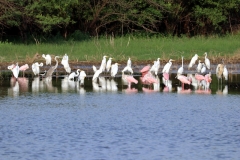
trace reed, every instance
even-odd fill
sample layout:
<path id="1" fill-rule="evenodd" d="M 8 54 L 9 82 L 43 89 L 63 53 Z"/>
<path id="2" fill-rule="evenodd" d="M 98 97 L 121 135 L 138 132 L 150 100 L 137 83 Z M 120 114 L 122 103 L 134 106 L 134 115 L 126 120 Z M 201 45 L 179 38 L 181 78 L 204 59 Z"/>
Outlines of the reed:
<path id="1" fill-rule="evenodd" d="M 107 36 L 84 41 L 76 41 L 72 40 L 53 43 L 34 43 L 26 45 L 22 44 L 15 44 L 7 42 L 6 43 L 0 42 L 0 62 L 28 62 L 36 53 L 43 54 L 50 54 L 54 56 L 56 55 L 63 56 L 66 52 L 69 56 L 71 62 L 99 62 L 104 55 L 114 58 L 114 61 L 126 61 L 130 56 L 133 61 L 152 61 L 160 57 L 162 61 L 167 61 L 171 58 L 176 60 L 181 61 L 181 55 L 183 55 L 186 62 L 196 53 L 203 58 L 204 56 L 204 52 L 208 52 L 208 56 L 213 62 L 217 62 L 222 58 L 227 59 L 228 62 L 235 62 L 240 60 L 240 47 L 239 43 L 240 39 L 240 35 L 228 35 L 221 37 L 216 36 L 206 37 L 202 37 L 200 36 L 191 38 L 183 37 L 150 37 L 140 38 L 132 36 L 118 37 L 111 36 Z"/>

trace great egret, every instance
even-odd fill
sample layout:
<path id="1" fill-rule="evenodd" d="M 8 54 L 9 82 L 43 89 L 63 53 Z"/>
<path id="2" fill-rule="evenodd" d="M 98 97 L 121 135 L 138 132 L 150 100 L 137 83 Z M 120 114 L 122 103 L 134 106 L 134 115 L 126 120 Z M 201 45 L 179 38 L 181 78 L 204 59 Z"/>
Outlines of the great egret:
<path id="1" fill-rule="evenodd" d="M 17 79 L 19 75 L 19 67 L 17 62 L 16 65 L 12 64 L 11 66 L 8 66 L 8 70 L 9 68 L 12 72 L 14 77 Z"/>
<path id="2" fill-rule="evenodd" d="M 203 62 L 202 65 L 202 67 L 200 72 L 203 74 L 206 72 L 206 66 Z"/>
<path id="3" fill-rule="evenodd" d="M 160 58 L 157 58 L 157 61 L 154 61 L 154 63 L 150 70 L 151 72 L 155 72 L 153 73 L 157 76 L 159 68 L 160 68 Z"/>
<path id="4" fill-rule="evenodd" d="M 177 78 L 182 84 L 182 88 L 184 88 L 184 84 L 186 84 L 190 85 L 191 83 L 192 82 L 188 79 L 189 78 L 183 75 L 178 74 L 177 77 Z"/>
<path id="5" fill-rule="evenodd" d="M 47 55 L 43 54 L 42 53 L 42 57 L 46 60 L 46 65 L 51 65 L 51 57 L 48 53 Z"/>
<path id="6" fill-rule="evenodd" d="M 94 64 L 92 67 L 93 69 L 94 74 L 97 70 L 96 66 Z"/>
<path id="7" fill-rule="evenodd" d="M 58 65 L 58 60 L 56 59 L 60 57 L 59 56 L 55 56 L 55 60 L 56 62 L 55 66 L 53 66 L 48 70 L 46 74 L 46 79 L 48 77 L 52 77 L 53 72 L 57 69 Z"/>
<path id="8" fill-rule="evenodd" d="M 116 63 L 112 65 L 111 68 L 111 76 L 114 77 L 115 77 L 118 71 L 118 65 L 120 64 Z"/>
<path id="9" fill-rule="evenodd" d="M 84 82 L 86 75 L 85 71 L 81 70 L 79 75 L 78 78 L 78 82 L 80 82 L 80 85 L 84 85 Z"/>
<path id="10" fill-rule="evenodd" d="M 23 71 L 23 75 L 22 75 L 24 78 L 24 74 L 25 70 L 29 69 L 29 65 L 27 64 L 22 65 L 19 69 L 21 71 Z"/>
<path id="11" fill-rule="evenodd" d="M 106 67 L 107 72 L 109 72 L 111 68 L 112 58 L 110 57 L 107 62 Z"/>
<path id="12" fill-rule="evenodd" d="M 175 61 L 173 60 L 171 58 L 167 64 L 166 63 L 162 71 L 162 73 L 169 73 L 170 69 L 172 65 L 172 61 Z"/>
<path id="13" fill-rule="evenodd" d="M 177 74 L 181 75 L 181 73 L 182 75 L 184 70 L 183 65 L 183 55 L 182 57 L 182 66 L 178 69 Z"/>
<path id="14" fill-rule="evenodd" d="M 208 69 L 210 69 L 210 61 L 207 57 L 207 52 L 204 53 L 205 57 L 205 64 Z"/>
<path id="15" fill-rule="evenodd" d="M 228 81 L 228 71 L 226 65 L 224 65 L 224 68 L 223 75 L 226 81 L 227 79 Z"/>
<path id="16" fill-rule="evenodd" d="M 40 63 L 36 62 L 34 62 L 36 63 L 32 64 L 32 70 L 34 74 L 35 75 L 39 75 L 40 71 L 40 68 L 38 68 L 43 66 L 43 63 L 38 64 Z"/>
<path id="17" fill-rule="evenodd" d="M 76 69 L 78 70 L 76 72 L 72 72 L 68 77 L 68 80 L 73 80 L 74 82 L 74 78 L 79 76 L 80 69 Z"/>
<path id="18" fill-rule="evenodd" d="M 71 69 L 69 65 L 69 58 L 67 54 L 65 54 L 62 59 L 61 63 L 64 67 L 65 70 L 69 75 L 71 71 Z"/>
<path id="19" fill-rule="evenodd" d="M 196 70 L 198 71 L 196 72 L 201 72 L 202 66 L 201 60 L 197 61 L 199 62 Z"/>
<path id="20" fill-rule="evenodd" d="M 103 71 L 101 72 L 105 72 L 106 68 L 106 57 L 109 57 L 107 56 L 103 56 L 102 63 L 101 61 L 100 69 Z"/>
<path id="21" fill-rule="evenodd" d="M 188 66 L 188 69 L 192 68 L 192 67 L 195 63 L 198 58 L 198 55 L 196 53 L 192 58 Z"/>
<path id="22" fill-rule="evenodd" d="M 93 76 L 92 81 L 96 82 L 97 79 L 102 72 L 102 71 L 103 70 L 99 69 L 97 70 L 96 70 Z"/>

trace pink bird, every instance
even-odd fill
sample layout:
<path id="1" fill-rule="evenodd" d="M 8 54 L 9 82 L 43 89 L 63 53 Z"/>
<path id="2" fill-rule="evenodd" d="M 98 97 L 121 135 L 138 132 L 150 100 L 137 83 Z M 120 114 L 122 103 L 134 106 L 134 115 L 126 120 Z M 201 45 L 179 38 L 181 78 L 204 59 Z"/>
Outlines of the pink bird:
<path id="1" fill-rule="evenodd" d="M 139 71 L 143 74 L 141 75 L 144 76 L 148 73 L 150 69 L 150 65 L 146 65 L 148 66 L 142 67 L 144 68 Z"/>
<path id="2" fill-rule="evenodd" d="M 169 79 L 169 74 L 164 72 L 163 75 L 164 78 L 167 82 Z"/>
<path id="3" fill-rule="evenodd" d="M 201 81 L 205 79 L 206 78 L 202 75 L 196 73 L 195 76 L 196 80 L 200 82 Z"/>
<path id="4" fill-rule="evenodd" d="M 23 65 L 18 69 L 21 71 L 23 71 L 23 77 L 24 75 L 25 70 L 29 69 L 29 65 L 27 64 Z"/>
<path id="5" fill-rule="evenodd" d="M 212 79 L 211 77 L 211 73 L 205 75 L 205 79 L 207 83 L 211 83 Z"/>
<path id="6" fill-rule="evenodd" d="M 141 78 L 142 82 L 145 84 L 149 84 L 149 85 L 154 83 L 158 83 L 157 79 L 149 72 L 142 77 Z"/>
<path id="7" fill-rule="evenodd" d="M 183 90 L 184 88 L 184 84 L 186 84 L 190 85 L 191 83 L 192 82 L 188 79 L 189 78 L 183 75 L 177 75 L 177 78 L 180 82 L 181 80 Z"/>
<path id="8" fill-rule="evenodd" d="M 133 83 L 137 84 L 138 82 L 133 76 L 127 75 L 123 75 L 126 80 L 128 83 L 128 87 L 131 88 L 131 83 Z"/>

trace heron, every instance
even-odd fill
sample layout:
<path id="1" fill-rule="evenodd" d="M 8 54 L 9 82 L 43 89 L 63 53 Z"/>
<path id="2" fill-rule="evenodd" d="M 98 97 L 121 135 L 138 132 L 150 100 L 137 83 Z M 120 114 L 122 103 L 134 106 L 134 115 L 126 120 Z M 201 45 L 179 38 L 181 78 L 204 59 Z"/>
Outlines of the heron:
<path id="1" fill-rule="evenodd" d="M 39 75 L 40 71 L 40 68 L 38 68 L 43 66 L 43 63 L 40 63 L 40 64 L 37 62 L 36 62 L 32 64 L 32 70 L 34 74 L 35 75 Z"/>
<path id="2" fill-rule="evenodd" d="M 59 58 L 59 56 L 55 56 L 55 60 L 56 62 L 55 66 L 49 67 L 51 68 L 47 71 L 46 75 L 46 79 L 48 77 L 52 77 L 53 72 L 56 70 L 58 66 L 58 62 L 57 58 Z"/>
<path id="3" fill-rule="evenodd" d="M 183 74 L 184 69 L 183 66 L 183 55 L 182 58 L 182 66 L 178 69 L 177 74 L 179 75 Z"/>

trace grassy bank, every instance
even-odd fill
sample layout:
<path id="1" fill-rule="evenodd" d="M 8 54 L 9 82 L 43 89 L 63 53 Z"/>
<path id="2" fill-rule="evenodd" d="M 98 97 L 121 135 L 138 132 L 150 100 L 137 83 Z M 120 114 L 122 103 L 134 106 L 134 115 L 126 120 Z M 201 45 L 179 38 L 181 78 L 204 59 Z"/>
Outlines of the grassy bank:
<path id="1" fill-rule="evenodd" d="M 207 37 L 196 37 L 190 38 L 184 37 L 180 38 L 172 37 L 156 37 L 148 38 L 124 37 L 114 38 L 108 37 L 96 38 L 84 41 L 76 41 L 72 40 L 55 43 L 44 43 L 26 45 L 0 42 L 0 62 L 2 63 L 6 62 L 11 63 L 17 62 L 22 63 L 28 63 L 33 56 L 38 52 L 40 54 L 48 54 L 61 56 L 67 53 L 72 63 L 81 61 L 94 62 L 100 61 L 103 55 L 114 57 L 114 61 L 126 61 L 128 57 L 131 57 L 133 61 L 153 61 L 159 57 L 162 60 L 167 60 L 171 58 L 180 61 L 181 59 L 181 55 L 183 55 L 185 60 L 189 61 L 194 54 L 196 53 L 203 58 L 203 53 L 208 51 L 208 57 L 214 62 L 224 57 L 228 63 L 233 62 L 240 62 L 240 35 L 233 36 L 229 35 L 228 36 L 220 37 L 214 36 L 206 38 Z"/>

